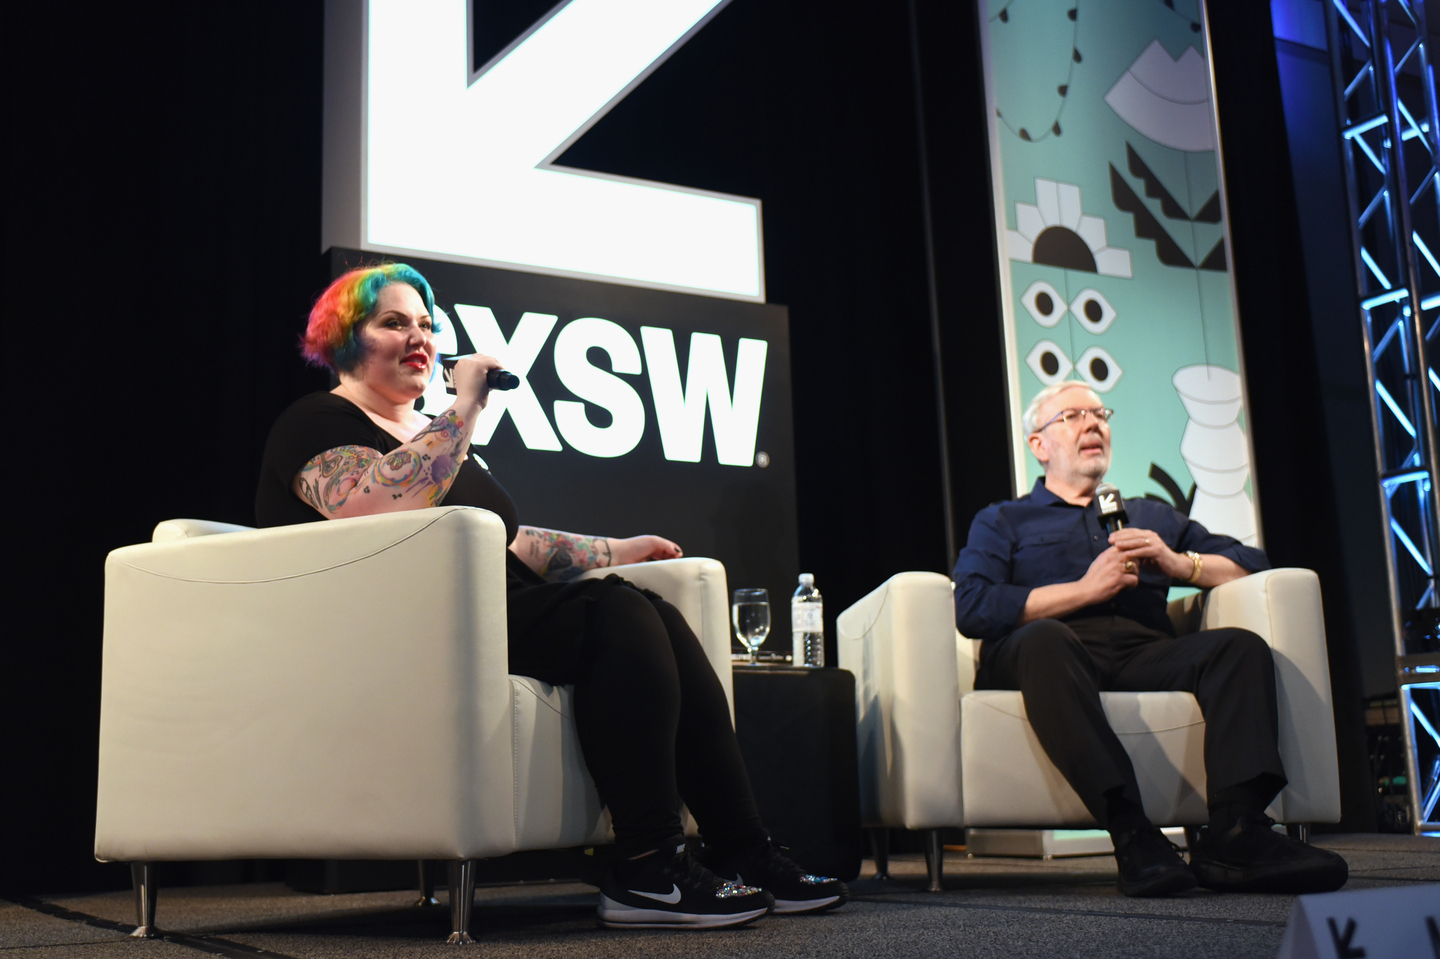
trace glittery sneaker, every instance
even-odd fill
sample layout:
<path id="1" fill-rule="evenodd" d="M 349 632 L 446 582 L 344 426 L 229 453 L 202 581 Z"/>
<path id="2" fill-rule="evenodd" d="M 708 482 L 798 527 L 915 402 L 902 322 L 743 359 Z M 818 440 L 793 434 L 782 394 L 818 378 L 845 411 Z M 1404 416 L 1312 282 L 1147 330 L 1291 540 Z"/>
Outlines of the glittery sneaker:
<path id="1" fill-rule="evenodd" d="M 682 839 L 678 838 L 654 853 L 639 860 L 624 860 L 611 865 L 602 881 L 597 917 L 600 925 L 611 928 L 720 928 L 744 925 L 763 916 L 776 902 L 766 890 L 720 879 L 690 856 Z"/>
<path id="2" fill-rule="evenodd" d="M 807 874 L 802 868 L 785 856 L 774 842 L 767 841 L 763 846 L 756 846 L 744 853 L 724 854 L 709 850 L 705 864 L 719 877 L 763 888 L 775 897 L 773 912 L 777 914 L 792 914 L 823 911 L 840 906 L 848 900 L 848 888 L 838 879 Z"/>

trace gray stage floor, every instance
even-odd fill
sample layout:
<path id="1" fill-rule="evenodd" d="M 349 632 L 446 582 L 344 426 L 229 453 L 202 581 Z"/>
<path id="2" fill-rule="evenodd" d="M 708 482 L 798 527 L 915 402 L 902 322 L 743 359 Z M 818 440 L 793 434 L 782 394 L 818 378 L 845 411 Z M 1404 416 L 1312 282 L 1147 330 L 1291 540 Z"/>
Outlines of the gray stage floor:
<path id="1" fill-rule="evenodd" d="M 1224 895 L 1198 891 L 1163 900 L 1128 900 L 1115 891 L 1113 859 L 1104 856 L 1065 860 L 972 859 L 950 852 L 944 893 L 923 892 L 924 863 L 916 857 L 896 857 L 890 881 L 876 881 L 872 862 L 852 886 L 853 900 L 841 910 L 815 917 L 768 917 L 745 929 L 711 932 L 614 932 L 595 927 L 595 889 L 581 884 L 533 884 L 478 889 L 472 931 L 479 944 L 459 952 L 490 957 L 762 957 L 820 956 L 873 958 L 934 956 L 999 957 L 1273 957 L 1294 900 L 1288 896 Z M 458 950 L 447 946 L 448 908 L 413 909 L 414 891 L 318 896 L 269 884 L 161 890 L 157 923 L 171 935 L 162 941 L 127 940 L 125 933 L 134 920 L 131 894 L 42 896 L 16 903 L 0 901 L 0 959 L 39 957 L 186 959 L 207 953 L 236 957 L 454 957 Z M 1319 844 L 1345 854 L 1351 868 L 1350 889 L 1440 881 L 1440 840 L 1395 836 L 1319 836 Z"/>

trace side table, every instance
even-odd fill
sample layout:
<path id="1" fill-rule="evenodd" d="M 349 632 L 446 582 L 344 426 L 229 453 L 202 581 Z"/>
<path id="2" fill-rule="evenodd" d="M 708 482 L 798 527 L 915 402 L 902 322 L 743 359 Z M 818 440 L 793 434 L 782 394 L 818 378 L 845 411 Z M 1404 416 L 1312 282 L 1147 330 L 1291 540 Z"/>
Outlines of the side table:
<path id="1" fill-rule="evenodd" d="M 789 848 L 788 856 L 812 872 L 852 881 L 860 872 L 862 853 L 855 709 L 855 679 L 849 671 L 836 668 L 753 667 L 737 665 L 733 671 L 737 737 L 762 818 L 776 843 Z"/>

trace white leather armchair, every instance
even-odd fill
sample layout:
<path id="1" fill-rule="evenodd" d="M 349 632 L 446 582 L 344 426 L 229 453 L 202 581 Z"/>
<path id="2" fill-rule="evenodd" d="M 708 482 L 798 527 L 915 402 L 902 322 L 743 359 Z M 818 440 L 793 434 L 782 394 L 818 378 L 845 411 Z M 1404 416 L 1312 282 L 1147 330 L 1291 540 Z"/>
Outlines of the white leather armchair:
<path id="1" fill-rule="evenodd" d="M 452 941 L 466 941 L 475 860 L 521 851 L 607 842 L 610 822 L 582 760 L 571 713 L 571 691 L 507 672 L 504 525 L 488 510 L 448 507 L 262 530 L 191 520 L 162 522 L 152 543 L 116 549 L 107 559 L 95 857 L 133 863 L 141 935 L 154 934 L 155 891 L 149 864 L 159 860 L 251 858 L 443 859 L 451 862 Z M 622 567 L 624 577 L 660 593 L 677 606 L 700 638 L 733 705 L 725 571 L 717 560 L 690 558 Z"/>
<path id="2" fill-rule="evenodd" d="M 840 615 L 838 623 L 839 664 L 856 674 L 858 738 L 863 822 L 868 826 L 927 830 L 932 889 L 940 886 L 939 830 L 944 827 L 1094 828 L 1096 822 L 1038 744 L 1018 691 L 973 689 L 980 645 L 955 630 L 951 580 L 937 573 L 907 572 L 896 575 Z M 1341 814 L 1328 663 L 1318 579 L 1309 569 L 1277 569 L 1257 573 L 1169 605 L 1179 633 L 1224 626 L 1248 628 L 1269 642 L 1275 657 L 1280 720 L 1279 748 L 1289 782 L 1267 811 L 1275 820 L 1288 823 L 1335 822 Z M 1159 826 L 1198 826 L 1208 820 L 1203 752 L 1204 723 L 1194 696 L 1183 692 L 1103 693 L 1102 706 L 1134 763 L 1147 816 Z"/>

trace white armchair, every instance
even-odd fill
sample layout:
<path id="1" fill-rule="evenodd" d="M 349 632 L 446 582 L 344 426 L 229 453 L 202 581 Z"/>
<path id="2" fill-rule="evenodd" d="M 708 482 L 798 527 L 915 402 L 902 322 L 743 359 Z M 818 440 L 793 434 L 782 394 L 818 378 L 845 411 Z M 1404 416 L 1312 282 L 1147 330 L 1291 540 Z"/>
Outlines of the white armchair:
<path id="1" fill-rule="evenodd" d="M 1018 691 L 973 689 L 980 645 L 955 630 L 951 580 L 937 573 L 911 572 L 894 576 L 841 614 L 838 621 L 839 664 L 855 673 L 863 823 L 868 826 L 927 830 L 932 889 L 939 887 L 940 874 L 939 830 L 944 827 L 1095 827 L 1095 821 L 1038 744 Z M 1335 822 L 1341 816 L 1329 673 L 1318 579 L 1309 569 L 1278 569 L 1257 573 L 1169 605 L 1179 633 L 1225 626 L 1248 628 L 1269 642 L 1275 657 L 1280 720 L 1279 748 L 1289 782 L 1267 811 L 1277 821 L 1289 823 Z M 1203 752 L 1204 721 L 1192 694 L 1169 692 L 1105 692 L 1101 703 L 1134 764 L 1147 816 L 1160 826 L 1200 825 L 1208 820 Z"/>
<path id="2" fill-rule="evenodd" d="M 610 822 L 582 760 L 572 718 L 570 689 L 507 673 L 504 525 L 493 512 L 447 507 L 262 530 L 189 520 L 161 523 L 152 543 L 116 549 L 107 559 L 95 857 L 133 863 L 140 935 L 154 934 L 155 894 L 150 862 L 183 859 L 278 858 L 442 859 L 451 861 L 452 941 L 467 941 L 474 860 L 520 851 L 607 842 Z M 714 559 L 688 558 L 622 568 L 627 579 L 659 592 L 677 606 L 698 635 L 730 697 L 730 648 L 724 568 Z"/>

